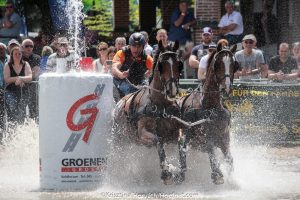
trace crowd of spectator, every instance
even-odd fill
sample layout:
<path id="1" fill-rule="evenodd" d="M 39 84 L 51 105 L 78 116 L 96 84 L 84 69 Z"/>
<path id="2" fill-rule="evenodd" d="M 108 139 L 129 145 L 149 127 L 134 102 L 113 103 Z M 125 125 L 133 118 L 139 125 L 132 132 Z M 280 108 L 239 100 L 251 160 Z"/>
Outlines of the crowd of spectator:
<path id="1" fill-rule="evenodd" d="M 29 117 L 34 119 L 38 117 L 36 85 L 29 82 L 36 82 L 41 74 L 47 72 L 64 73 L 70 71 L 79 59 L 76 54 L 66 35 L 55 36 L 52 41 L 43 36 L 38 39 L 31 39 L 27 38 L 22 40 L 14 33 L 19 31 L 19 17 L 14 11 L 12 2 L 8 0 L 4 18 L 0 20 L 0 96 L 1 103 L 0 114 L 0 124 L 3 129 L 3 118 L 5 109 L 9 120 L 15 122 L 23 122 L 25 115 L 25 106 L 29 107 Z M 190 68 L 194 70 L 195 78 L 205 80 L 207 61 L 211 53 L 216 50 L 216 45 L 221 43 L 224 47 L 241 43 L 242 48 L 235 53 L 235 57 L 240 66 L 239 70 L 235 73 L 235 78 L 244 79 L 250 79 L 267 78 L 273 81 L 292 80 L 298 79 L 300 74 L 300 42 L 295 42 L 290 49 L 290 44 L 284 43 L 279 44 L 278 55 L 274 55 L 269 62 L 264 56 L 264 52 L 256 47 L 256 37 L 252 34 L 244 35 L 241 13 L 234 11 L 234 5 L 229 1 L 225 3 L 226 14 L 221 18 L 218 30 L 214 30 L 210 27 L 203 27 L 201 35 L 201 43 L 192 46 L 191 50 L 185 52 L 187 56 L 185 68 Z M 170 30 L 160 29 L 156 32 L 156 44 L 150 45 L 148 33 L 144 31 L 133 33 L 129 38 L 127 46 L 125 37 L 119 37 L 112 41 L 102 41 L 96 44 L 97 57 L 93 59 L 90 71 L 97 73 L 110 73 L 114 78 L 114 84 L 120 95 L 123 96 L 137 90 L 135 86 L 141 84 L 145 84 L 145 77 L 149 77 L 153 63 L 153 58 L 158 48 L 158 41 L 165 47 L 177 39 L 183 47 L 192 39 L 190 30 L 196 24 L 193 15 L 188 12 L 188 2 L 180 1 L 179 5 L 172 15 Z M 40 50 L 40 55 L 36 54 L 36 49 Z M 109 46 L 112 42 L 115 46 Z M 219 35 L 215 39 L 214 35 Z"/>

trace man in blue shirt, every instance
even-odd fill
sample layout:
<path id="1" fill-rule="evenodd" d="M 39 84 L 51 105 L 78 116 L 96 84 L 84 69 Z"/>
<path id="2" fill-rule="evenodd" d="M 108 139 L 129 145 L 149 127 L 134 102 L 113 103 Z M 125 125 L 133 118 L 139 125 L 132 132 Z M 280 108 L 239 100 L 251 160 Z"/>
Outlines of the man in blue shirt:
<path id="1" fill-rule="evenodd" d="M 21 26 L 21 20 L 20 16 L 16 13 L 14 9 L 14 5 L 13 1 L 9 0 L 6 3 L 5 10 L 6 8 L 4 16 L 1 20 L 0 18 L 0 42 L 1 42 L 7 45 L 9 40 L 13 39 L 12 38 L 16 39 L 20 38 L 19 37 Z"/>
<path id="2" fill-rule="evenodd" d="M 191 27 L 196 24 L 196 20 L 192 14 L 188 12 L 188 5 L 187 1 L 180 1 L 178 9 L 174 10 L 172 14 L 171 19 L 171 23 L 169 31 L 169 40 L 175 42 L 176 40 L 179 41 L 180 45 L 185 45 L 187 41 L 191 41 Z"/>

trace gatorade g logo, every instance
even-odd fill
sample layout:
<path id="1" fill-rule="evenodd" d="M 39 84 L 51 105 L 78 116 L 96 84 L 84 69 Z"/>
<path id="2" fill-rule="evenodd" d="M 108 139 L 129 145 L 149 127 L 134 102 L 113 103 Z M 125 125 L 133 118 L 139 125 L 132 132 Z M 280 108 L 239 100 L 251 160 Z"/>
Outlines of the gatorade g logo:
<path id="1" fill-rule="evenodd" d="M 82 105 L 89 101 L 95 100 L 99 98 L 99 97 L 94 94 L 92 94 L 84 97 L 75 102 L 70 109 L 67 115 L 67 120 L 66 118 L 67 125 L 71 131 L 80 131 L 84 129 L 85 129 L 85 133 L 83 137 L 83 141 L 87 143 L 91 132 L 94 125 L 95 120 L 99 111 L 100 110 L 96 107 L 81 109 L 80 112 L 81 115 L 89 115 L 89 117 L 87 117 L 85 121 L 81 122 L 79 121 L 78 125 L 74 123 L 74 114 L 79 108 Z"/>
<path id="2" fill-rule="evenodd" d="M 98 84 L 93 94 L 88 95 L 81 98 L 74 103 L 70 108 L 67 114 L 66 121 L 66 123 L 68 127 L 71 131 L 73 131 L 66 144 L 64 148 L 63 147 L 63 152 L 72 152 L 76 146 L 80 138 L 82 137 L 82 140 L 86 143 L 88 143 L 95 121 L 99 112 L 99 110 L 97 106 L 99 102 L 105 86 L 105 84 Z M 79 122 L 75 122 L 76 117 L 79 113 L 80 117 L 78 121 Z"/>

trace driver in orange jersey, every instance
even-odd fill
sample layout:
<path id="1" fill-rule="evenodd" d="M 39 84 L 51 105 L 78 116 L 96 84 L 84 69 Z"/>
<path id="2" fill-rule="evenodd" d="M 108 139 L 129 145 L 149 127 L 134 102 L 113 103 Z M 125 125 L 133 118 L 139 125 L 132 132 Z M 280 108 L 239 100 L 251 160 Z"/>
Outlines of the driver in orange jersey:
<path id="1" fill-rule="evenodd" d="M 114 84 L 116 88 L 117 88 L 119 92 L 121 97 L 134 92 L 138 90 L 137 85 L 142 85 L 145 81 L 145 77 L 149 77 L 153 64 L 153 60 L 151 56 L 145 54 L 144 50 L 145 41 L 144 36 L 140 33 L 133 33 L 129 39 L 129 45 L 124 47 L 116 53 L 113 59 L 112 72 Z"/>

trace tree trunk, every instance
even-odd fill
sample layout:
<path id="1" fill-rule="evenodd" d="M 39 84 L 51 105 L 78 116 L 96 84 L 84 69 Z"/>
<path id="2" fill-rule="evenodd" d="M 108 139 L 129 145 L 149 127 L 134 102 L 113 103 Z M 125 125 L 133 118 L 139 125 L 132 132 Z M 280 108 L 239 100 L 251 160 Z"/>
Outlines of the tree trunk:
<path id="1" fill-rule="evenodd" d="M 241 9 L 241 13 L 243 17 L 244 29 L 244 34 L 248 34 L 252 33 L 253 35 L 254 31 L 254 20 L 253 9 L 254 5 L 253 0 L 242 0 L 240 1 Z"/>
<path id="2" fill-rule="evenodd" d="M 281 42 L 285 42 L 289 41 L 290 34 L 289 25 L 289 0 L 279 0 L 281 1 L 277 1 L 277 10 L 279 26 L 279 36 L 280 36 L 279 40 L 280 44 Z"/>
<path id="3" fill-rule="evenodd" d="M 270 31 L 271 33 L 270 27 L 272 15 L 272 11 L 275 1 L 276 0 L 263 0 L 263 16 L 261 20 L 262 25 L 265 37 L 265 40 L 266 44 L 271 44 Z"/>

